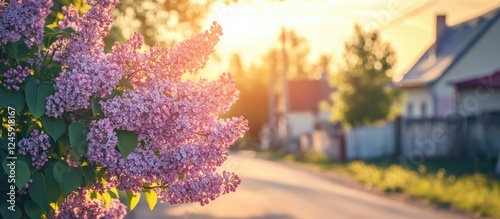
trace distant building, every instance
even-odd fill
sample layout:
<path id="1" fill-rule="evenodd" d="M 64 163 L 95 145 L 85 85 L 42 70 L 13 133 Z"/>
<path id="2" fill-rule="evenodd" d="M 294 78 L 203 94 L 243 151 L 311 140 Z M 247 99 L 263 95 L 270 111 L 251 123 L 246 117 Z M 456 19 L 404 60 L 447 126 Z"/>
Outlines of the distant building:
<path id="1" fill-rule="evenodd" d="M 473 78 L 488 75 L 500 68 L 500 7 L 494 10 L 480 16 L 458 24 L 453 26 L 446 25 L 446 15 L 438 15 L 436 18 L 436 34 L 435 41 L 430 47 L 406 73 L 402 79 L 398 84 L 405 90 L 406 96 L 404 111 L 404 117 L 430 117 L 451 115 L 457 112 L 455 91 L 453 83 L 461 78 Z"/>
<path id="2" fill-rule="evenodd" d="M 294 80 L 288 82 L 289 96 L 289 111 L 287 115 L 290 137 L 292 139 L 298 139 L 302 134 L 311 133 L 315 128 L 315 127 L 322 123 L 328 123 L 330 112 L 331 111 L 319 109 L 319 105 L 321 101 L 331 101 L 330 95 L 334 90 L 329 85 L 325 78 L 320 80 Z"/>
<path id="3" fill-rule="evenodd" d="M 462 116 L 465 117 L 469 115 L 477 115 L 492 112 L 500 112 L 500 68 L 499 70 L 491 72 L 487 75 L 483 76 L 475 76 L 453 82 L 456 88 L 456 104 L 455 108 L 457 113 Z"/>

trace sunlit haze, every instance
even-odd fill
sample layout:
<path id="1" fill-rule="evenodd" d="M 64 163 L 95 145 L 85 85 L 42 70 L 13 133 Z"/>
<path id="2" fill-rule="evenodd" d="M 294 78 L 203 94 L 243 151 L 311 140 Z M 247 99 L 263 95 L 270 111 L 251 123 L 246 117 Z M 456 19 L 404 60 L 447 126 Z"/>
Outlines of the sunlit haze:
<path id="1" fill-rule="evenodd" d="M 337 62 L 341 63 L 343 44 L 353 33 L 353 27 L 356 22 L 366 29 L 380 29 L 384 41 L 390 42 L 397 52 L 397 64 L 394 70 L 395 75 L 401 75 L 427 48 L 434 41 L 435 14 L 447 14 L 447 25 L 453 25 L 486 12 L 500 6 L 500 0 L 463 0 L 422 1 L 380 0 L 367 1 L 359 0 L 297 0 L 275 1 L 241 1 L 227 5 L 221 1 L 214 4 L 211 13 L 208 17 L 206 27 L 214 20 L 222 25 L 224 34 L 216 49 L 224 61 L 218 68 L 226 71 L 230 54 L 236 52 L 241 54 L 245 64 L 260 60 L 262 55 L 277 42 L 277 37 L 281 27 L 294 28 L 300 36 L 306 36 L 312 48 L 311 57 L 314 61 L 321 53 L 334 54 Z"/>

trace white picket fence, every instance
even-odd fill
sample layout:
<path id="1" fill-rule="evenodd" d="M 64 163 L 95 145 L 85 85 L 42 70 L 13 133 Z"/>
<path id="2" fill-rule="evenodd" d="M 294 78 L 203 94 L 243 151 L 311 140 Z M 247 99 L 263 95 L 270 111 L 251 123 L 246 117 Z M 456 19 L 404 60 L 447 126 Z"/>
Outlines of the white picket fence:
<path id="1" fill-rule="evenodd" d="M 388 155 L 393 155 L 395 152 L 395 138 L 394 123 L 386 123 L 379 126 L 370 126 L 354 128 L 347 131 L 345 134 L 346 160 L 358 159 L 366 159 L 375 158 Z"/>

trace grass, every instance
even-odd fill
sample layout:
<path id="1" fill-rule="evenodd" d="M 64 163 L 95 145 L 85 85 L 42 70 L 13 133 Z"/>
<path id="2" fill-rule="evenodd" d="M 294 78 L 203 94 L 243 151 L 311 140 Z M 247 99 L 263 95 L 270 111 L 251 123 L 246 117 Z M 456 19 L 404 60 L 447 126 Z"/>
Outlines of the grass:
<path id="1" fill-rule="evenodd" d="M 483 216 L 495 217 L 500 218 L 500 181 L 492 177 L 492 172 L 494 168 L 494 163 L 476 159 L 440 159 L 428 160 L 417 166 L 413 165 L 402 165 L 401 161 L 395 158 L 385 158 L 368 161 L 354 161 L 346 163 L 336 163 L 331 161 L 324 155 L 312 152 L 309 152 L 303 155 L 289 155 L 274 152 L 271 156 L 263 154 L 270 158 L 289 160 L 299 162 L 313 163 L 320 166 L 325 169 L 330 169 L 346 173 L 356 180 L 361 182 L 370 187 L 373 186 L 387 192 L 395 192 L 407 194 L 415 197 L 427 200 L 435 204 L 456 208 L 471 212 L 476 212 Z"/>

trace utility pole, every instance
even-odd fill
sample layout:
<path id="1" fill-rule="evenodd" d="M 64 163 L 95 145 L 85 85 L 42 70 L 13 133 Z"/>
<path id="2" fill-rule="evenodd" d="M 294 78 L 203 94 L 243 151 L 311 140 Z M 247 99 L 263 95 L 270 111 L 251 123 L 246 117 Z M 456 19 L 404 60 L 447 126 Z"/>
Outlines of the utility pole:
<path id="1" fill-rule="evenodd" d="M 287 119 L 289 107 L 288 90 L 288 82 L 287 80 L 288 64 L 286 48 L 286 29 L 282 26 L 282 34 L 281 38 L 282 46 L 281 51 L 282 49 L 282 70 L 281 79 L 282 83 L 281 90 L 281 99 L 282 109 L 280 125 L 281 140 L 281 144 L 284 149 L 287 150 L 287 146 L 289 141 L 288 119 Z"/>
<path id="2" fill-rule="evenodd" d="M 272 56 L 271 65 L 270 77 L 269 88 L 269 99 L 268 110 L 269 116 L 268 116 L 269 138 L 269 148 L 267 149 L 276 149 L 277 145 L 278 134 L 277 125 L 277 119 L 276 106 L 277 108 L 276 99 L 276 86 L 277 62 L 277 52 L 273 52 Z"/>

